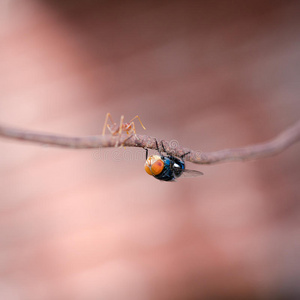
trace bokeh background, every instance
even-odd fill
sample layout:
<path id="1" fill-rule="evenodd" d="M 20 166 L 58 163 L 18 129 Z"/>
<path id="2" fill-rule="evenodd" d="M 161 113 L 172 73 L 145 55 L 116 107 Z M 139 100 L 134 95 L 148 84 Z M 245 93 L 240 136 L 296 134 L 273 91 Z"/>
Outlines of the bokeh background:
<path id="1" fill-rule="evenodd" d="M 295 145 L 276 157 L 245 163 L 229 163 L 209 166 L 187 164 L 187 168 L 202 170 L 206 174 L 200 178 L 181 179 L 174 183 L 159 182 L 144 172 L 145 151 L 141 149 L 115 149 L 69 150 L 0 139 L 0 299 L 13 300 L 73 299 L 78 300 L 159 299 L 300 299 L 300 200 L 299 184 L 300 174 L 299 145 Z M 147 128 L 146 134 L 159 138 L 178 141 L 181 145 L 200 151 L 210 151 L 242 146 L 270 139 L 296 121 L 300 114 L 300 1 L 106 1 L 0 0 L 0 122 L 14 127 L 77 136 L 100 134 L 106 113 L 110 112 L 117 122 L 123 113 L 127 121 L 138 114 Z M 140 125 L 136 123 L 138 133 L 145 134 Z"/>

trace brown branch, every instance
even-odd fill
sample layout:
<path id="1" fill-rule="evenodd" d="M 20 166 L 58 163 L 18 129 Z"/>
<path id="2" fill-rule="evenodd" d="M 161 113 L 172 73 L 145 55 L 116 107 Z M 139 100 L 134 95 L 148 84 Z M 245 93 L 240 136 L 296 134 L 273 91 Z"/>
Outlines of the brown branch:
<path id="1" fill-rule="evenodd" d="M 161 140 L 157 140 L 160 146 L 162 152 L 162 142 L 166 153 L 179 157 L 188 152 L 191 152 L 185 156 L 185 159 L 193 163 L 204 164 L 210 164 L 231 161 L 240 161 L 251 160 L 271 156 L 279 153 L 300 140 L 300 120 L 296 124 L 284 131 L 272 140 L 262 143 L 241 148 L 228 149 L 212 152 L 202 152 L 180 147 L 176 141 L 169 142 Z M 0 126 L 0 137 L 42 144 L 78 149 L 113 147 L 117 145 L 123 145 L 127 147 L 139 147 L 151 149 L 156 149 L 156 138 L 142 135 L 130 136 L 122 135 L 120 139 L 111 135 L 99 136 L 75 137 L 71 137 L 40 133 Z"/>

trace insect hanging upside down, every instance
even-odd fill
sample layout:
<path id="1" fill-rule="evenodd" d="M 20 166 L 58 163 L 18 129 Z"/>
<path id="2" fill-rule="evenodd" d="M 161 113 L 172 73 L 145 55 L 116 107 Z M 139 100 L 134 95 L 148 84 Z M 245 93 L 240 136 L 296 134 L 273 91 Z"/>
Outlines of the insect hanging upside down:
<path id="1" fill-rule="evenodd" d="M 150 175 L 154 177 L 159 180 L 166 181 L 174 181 L 179 177 L 183 175 L 185 177 L 196 177 L 204 174 L 199 171 L 185 169 L 185 165 L 184 158 L 189 152 L 184 154 L 180 158 L 170 155 L 162 155 L 159 149 L 157 141 L 156 140 L 156 145 L 159 155 L 148 156 L 148 149 L 146 149 L 146 156 L 145 171 Z M 161 144 L 164 152 L 166 152 L 162 143 Z"/>
<path id="2" fill-rule="evenodd" d="M 126 132 L 128 135 L 131 134 L 136 134 L 135 124 L 133 121 L 136 119 L 138 119 L 143 129 L 146 130 L 146 129 L 142 123 L 140 117 L 137 115 L 128 122 L 126 123 L 124 123 L 124 115 L 121 116 L 120 122 L 119 126 L 114 122 L 110 113 L 107 113 L 103 129 L 102 134 L 103 135 L 105 135 L 106 127 L 114 137 L 118 135 L 121 136 L 122 132 Z M 107 123 L 109 119 L 111 121 L 111 125 Z"/>

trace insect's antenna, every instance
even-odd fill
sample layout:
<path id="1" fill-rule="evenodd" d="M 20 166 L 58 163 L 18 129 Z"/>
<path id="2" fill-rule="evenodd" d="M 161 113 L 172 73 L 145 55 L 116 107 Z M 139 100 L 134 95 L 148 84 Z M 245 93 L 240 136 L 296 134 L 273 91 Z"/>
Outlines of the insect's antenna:
<path id="1" fill-rule="evenodd" d="M 146 152 L 146 161 L 148 157 L 148 149 L 146 148 L 144 148 Z"/>

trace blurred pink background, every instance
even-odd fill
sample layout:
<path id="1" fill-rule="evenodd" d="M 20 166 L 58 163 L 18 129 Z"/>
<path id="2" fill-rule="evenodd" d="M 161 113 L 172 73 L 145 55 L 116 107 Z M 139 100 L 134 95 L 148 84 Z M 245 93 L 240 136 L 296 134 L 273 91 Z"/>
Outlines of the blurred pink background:
<path id="1" fill-rule="evenodd" d="M 118 149 L 70 150 L 0 139 L 0 299 L 12 300 L 95 299 L 159 299 L 300 299 L 300 204 L 299 182 L 300 176 L 299 143 L 276 157 L 245 163 L 230 163 L 208 166 L 187 164 L 188 168 L 200 170 L 206 174 L 202 178 L 181 179 L 174 183 L 159 182 L 144 172 L 145 151 L 141 149 Z M 127 121 L 138 114 L 147 128 L 146 133 L 137 122 L 137 132 L 176 142 L 199 151 L 211 151 L 257 143 L 271 138 L 299 119 L 300 103 L 300 36 L 299 1 L 74 1 L 5 0 L 0 2 L 0 123 L 14 127 L 77 136 L 101 134 L 106 113 L 110 112 L 117 122 L 123 113 Z"/>

